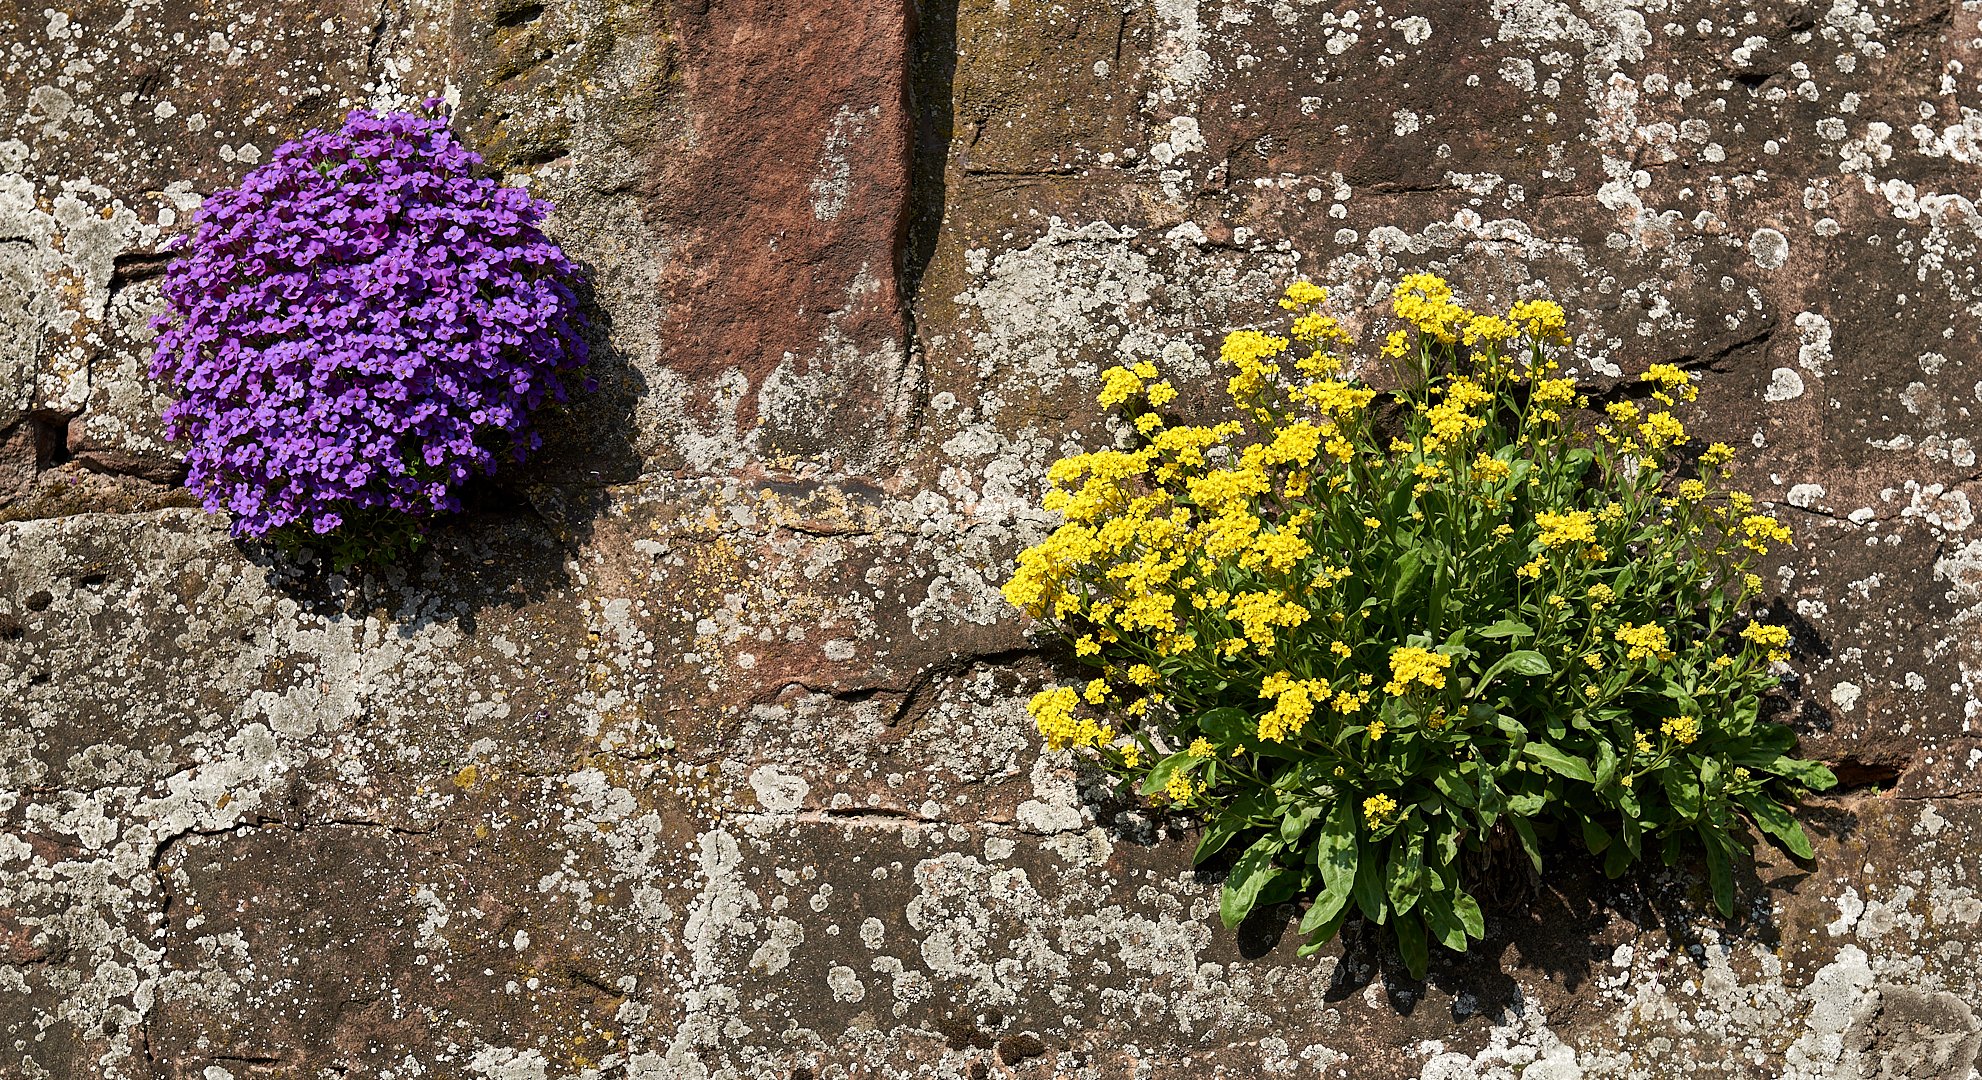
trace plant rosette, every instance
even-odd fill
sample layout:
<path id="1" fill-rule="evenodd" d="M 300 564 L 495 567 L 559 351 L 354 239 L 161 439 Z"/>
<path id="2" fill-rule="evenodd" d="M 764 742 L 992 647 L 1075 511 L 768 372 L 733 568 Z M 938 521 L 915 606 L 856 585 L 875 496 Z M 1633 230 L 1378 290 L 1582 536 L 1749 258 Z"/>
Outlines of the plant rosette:
<path id="1" fill-rule="evenodd" d="M 546 405 L 567 400 L 588 359 L 577 268 L 539 229 L 551 205 L 476 173 L 481 159 L 460 144 L 431 100 L 425 114 L 352 111 L 339 131 L 314 130 L 283 146 L 237 185 L 207 197 L 166 271 L 151 376 L 168 381 L 180 396 L 163 414 L 168 436 L 187 443 L 188 484 L 209 512 L 231 511 L 235 536 L 322 544 L 345 562 L 417 539 L 419 518 L 460 509 L 459 488 L 471 475 L 492 473 L 501 461 L 522 461 L 543 442 L 532 418 Z"/>
<path id="2" fill-rule="evenodd" d="M 1668 864 L 1703 851 L 1714 903 L 1733 914 L 1733 864 L 1753 825 L 1798 859 L 1814 853 L 1784 802 L 1836 782 L 1826 767 L 1794 757 L 1794 731 L 1761 716 L 1761 699 L 1788 658 L 1789 631 L 1754 614 L 1764 586 L 1751 564 L 1791 535 L 1726 480 L 1733 450 L 1718 442 L 1698 452 L 1674 409 L 1698 396 L 1690 375 L 1656 364 L 1603 409 L 1602 423 L 1578 426 L 1590 400 L 1560 368 L 1571 347 L 1563 309 L 1546 299 L 1517 303 L 1503 315 L 1467 310 L 1437 276 L 1412 274 L 1392 294 L 1397 328 L 1377 350 L 1401 388 L 1384 394 L 1351 375 L 1352 338 L 1324 308 L 1326 291 L 1303 281 L 1286 290 L 1287 333 L 1235 330 L 1220 349 L 1236 420 L 1194 426 L 1166 411 L 1178 392 L 1149 361 L 1104 370 L 1098 400 L 1122 418 L 1120 448 L 1071 455 L 1052 465 L 1043 506 L 1064 522 L 1020 557 L 1003 595 L 1063 639 L 1092 680 L 1039 692 L 1027 705 L 1049 751 L 1070 749 L 1159 803 L 1203 816 L 1197 861 L 1239 847 L 1220 899 L 1228 927 L 1261 905 L 1305 897 L 1304 954 L 1329 941 L 1352 913 L 1391 929 L 1409 971 L 1424 974 L 1431 942 L 1459 952 L 1485 933 L 1483 910 L 1468 889 L 1468 858 L 1506 837 L 1541 871 L 1545 844 L 1579 840 L 1613 877 L 1655 852 Z"/>

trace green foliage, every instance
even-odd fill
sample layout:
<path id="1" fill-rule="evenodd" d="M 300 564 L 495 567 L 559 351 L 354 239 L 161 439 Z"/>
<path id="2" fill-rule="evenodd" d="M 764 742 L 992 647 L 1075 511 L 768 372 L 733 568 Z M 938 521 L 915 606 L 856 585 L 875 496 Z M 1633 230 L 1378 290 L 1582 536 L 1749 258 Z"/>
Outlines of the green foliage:
<path id="1" fill-rule="evenodd" d="M 1667 862 L 1702 851 L 1717 906 L 1732 914 L 1732 866 L 1751 824 L 1800 859 L 1813 850 L 1782 801 L 1835 783 L 1825 767 L 1793 757 L 1794 733 L 1760 718 L 1759 696 L 1775 684 L 1790 635 L 1747 614 L 1763 585 L 1749 565 L 1789 532 L 1724 481 L 1729 447 L 1688 455 L 1691 439 L 1671 409 L 1697 395 L 1686 373 L 1658 364 L 1643 377 L 1650 408 L 1616 401 L 1591 431 L 1574 423 L 1587 400 L 1558 369 L 1569 344 L 1560 307 L 1545 301 L 1518 304 L 1504 316 L 1465 310 L 1435 276 L 1410 275 L 1393 297 L 1401 328 L 1381 347 L 1401 389 L 1384 395 L 1349 374 L 1349 336 L 1320 307 L 1326 293 L 1304 282 L 1288 290 L 1289 336 L 1237 330 L 1221 349 L 1239 421 L 1193 427 L 1162 411 L 1177 393 L 1148 362 L 1105 371 L 1101 403 L 1119 409 L 1136 433 L 1129 448 L 1074 455 L 1053 465 L 1045 506 L 1066 522 L 1021 557 L 1006 598 L 1059 630 L 1095 678 L 1035 695 L 1028 707 L 1050 749 L 1075 748 L 1146 795 L 1204 817 L 1198 860 L 1237 848 L 1220 907 L 1229 926 L 1264 904 L 1305 897 L 1304 952 L 1320 947 L 1353 914 L 1392 928 L 1409 969 L 1422 975 L 1433 943 L 1457 951 L 1484 934 L 1483 911 L 1465 886 L 1467 860 L 1499 835 L 1512 838 L 1540 870 L 1545 849 L 1579 841 L 1614 877 L 1654 851 Z"/>

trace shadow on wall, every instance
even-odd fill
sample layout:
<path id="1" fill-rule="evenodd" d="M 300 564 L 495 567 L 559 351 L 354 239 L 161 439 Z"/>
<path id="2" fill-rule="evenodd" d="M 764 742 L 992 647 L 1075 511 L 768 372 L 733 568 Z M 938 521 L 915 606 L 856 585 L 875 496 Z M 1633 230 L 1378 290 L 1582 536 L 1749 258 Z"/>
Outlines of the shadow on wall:
<path id="1" fill-rule="evenodd" d="M 954 84 L 957 65 L 957 26 L 958 0 L 921 0 L 913 5 L 914 20 L 908 84 L 908 110 L 914 124 L 908 211 L 905 218 L 899 271 L 904 304 L 913 312 L 923 277 L 935 253 L 947 202 L 946 172 L 954 133 Z"/>
<path id="2" fill-rule="evenodd" d="M 267 572 L 271 584 L 311 612 L 328 615 L 384 609 L 394 613 L 401 633 L 414 635 L 433 622 L 456 622 L 464 633 L 474 633 L 477 612 L 493 606 L 520 608 L 570 586 L 566 562 L 587 543 L 609 500 L 608 487 L 638 480 L 643 466 L 633 441 L 635 405 L 649 387 L 629 357 L 614 346 L 612 316 L 598 301 L 593 285 L 595 266 L 579 263 L 584 278 L 577 290 L 582 309 L 590 321 L 588 371 L 597 388 L 538 414 L 545 443 L 529 461 L 468 482 L 462 493 L 463 511 L 431 522 L 422 549 L 398 563 L 338 575 L 317 552 L 286 553 L 260 542 L 238 541 L 246 557 Z"/>

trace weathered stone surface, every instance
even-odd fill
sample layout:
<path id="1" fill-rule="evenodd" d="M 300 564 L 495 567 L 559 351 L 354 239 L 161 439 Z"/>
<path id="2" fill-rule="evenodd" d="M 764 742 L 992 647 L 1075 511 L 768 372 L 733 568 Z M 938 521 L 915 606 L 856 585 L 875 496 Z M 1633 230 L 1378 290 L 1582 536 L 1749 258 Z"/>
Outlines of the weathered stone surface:
<path id="1" fill-rule="evenodd" d="M 1275 0 L 784 4 L 775 0 L 280 3 L 239 0 L 0 11 L 0 911 L 0 1076 L 47 1077 L 461 1076 L 486 1080 L 828 1076 L 1919 1077 L 1976 1076 L 1982 904 L 1982 531 L 1978 531 L 1977 86 L 1982 13 L 1965 4 L 1292 3 Z M 1611 882 L 1572 862 L 1492 906 L 1489 941 L 1416 984 L 1361 936 L 1301 961 L 1284 910 L 1226 932 L 1213 912 L 1219 867 L 1191 870 L 1189 826 L 1100 798 L 1036 745 L 1020 703 L 1058 672 L 994 593 L 1014 551 L 1049 525 L 1031 506 L 1053 457 L 1114 438 L 1090 401 L 1096 372 L 1123 354 L 1162 359 L 1195 409 L 1216 407 L 1215 338 L 1299 273 L 1331 285 L 1354 326 L 1370 326 L 1399 274 L 1435 268 L 1481 301 L 1550 294 L 1569 306 L 1599 391 L 1663 361 L 1704 372 L 1696 427 L 1745 450 L 1742 479 L 1795 524 L 1799 545 L 1768 567 L 1797 640 L 1787 715 L 1851 788 L 1805 810 L 1820 858 L 1797 868 L 1762 848 L 1724 925 L 1685 868 Z M 489 486 L 406 567 L 344 580 L 240 546 L 188 503 L 144 368 L 163 246 L 209 192 L 309 125 L 440 95 L 494 171 L 556 201 L 555 234 L 592 271 L 602 392 L 554 418 L 544 456 Z"/>

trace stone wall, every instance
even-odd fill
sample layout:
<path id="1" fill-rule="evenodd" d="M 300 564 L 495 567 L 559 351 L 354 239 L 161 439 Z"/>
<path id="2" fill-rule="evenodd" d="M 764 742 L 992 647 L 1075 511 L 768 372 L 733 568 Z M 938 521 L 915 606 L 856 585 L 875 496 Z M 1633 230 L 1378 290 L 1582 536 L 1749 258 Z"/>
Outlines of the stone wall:
<path id="1" fill-rule="evenodd" d="M 1890 0 L 1489 0 L 49 0 L 0 13 L 0 1077 L 249 1078 L 1158 1077 L 1975 1077 L 1982 996 L 1982 531 L 1976 528 L 1982 241 L 1982 3 Z M 1208 403 L 1215 341 L 1298 273 L 1327 284 L 1360 327 L 1403 271 L 1437 269 L 1479 302 L 1560 298 L 1599 386 L 1664 361 L 1704 373 L 1700 424 L 1745 450 L 1743 479 L 1794 524 L 1797 550 L 1769 568 L 1795 636 L 1794 722 L 1847 783 L 1805 809 L 1820 857 L 1807 868 L 1760 850 L 1727 924 L 1684 870 L 1608 882 L 1567 856 L 1536 889 L 1492 903 L 1487 944 L 1415 981 L 1362 935 L 1303 961 L 1284 908 L 1227 933 L 1215 920 L 1216 870 L 1192 871 L 1189 827 L 1106 801 L 1038 747 L 1020 703 L 1057 670 L 994 592 L 1014 552 L 1048 525 L 1033 508 L 1046 462 L 1107 437 L 1090 402 L 1097 371 L 1123 352 L 1163 358 Z M 334 578 L 239 545 L 190 503 L 143 370 L 164 245 L 200 202 L 303 129 L 441 92 L 493 169 L 557 203 L 554 233 L 596 280 L 603 392 L 558 418 L 545 456 L 485 488 L 403 571 Z"/>

